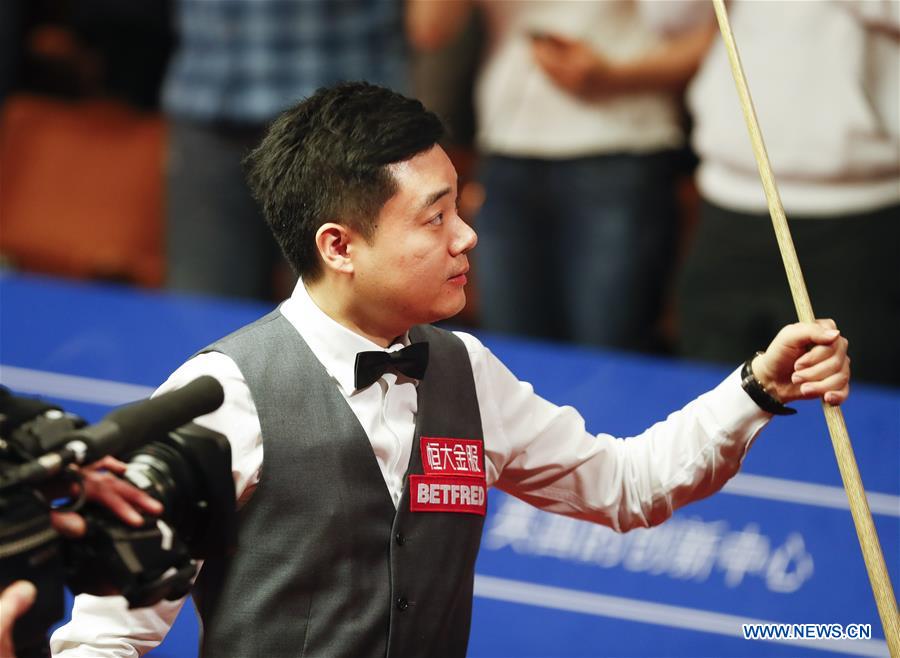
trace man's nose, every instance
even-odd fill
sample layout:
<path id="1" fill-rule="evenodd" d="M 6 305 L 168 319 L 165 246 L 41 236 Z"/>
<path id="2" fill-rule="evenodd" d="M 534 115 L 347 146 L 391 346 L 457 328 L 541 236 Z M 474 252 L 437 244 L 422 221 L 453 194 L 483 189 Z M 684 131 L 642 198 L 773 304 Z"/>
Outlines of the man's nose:
<path id="1" fill-rule="evenodd" d="M 477 235 L 474 229 L 461 218 L 457 217 L 457 232 L 453 246 L 453 255 L 466 253 L 472 250 L 477 245 Z"/>

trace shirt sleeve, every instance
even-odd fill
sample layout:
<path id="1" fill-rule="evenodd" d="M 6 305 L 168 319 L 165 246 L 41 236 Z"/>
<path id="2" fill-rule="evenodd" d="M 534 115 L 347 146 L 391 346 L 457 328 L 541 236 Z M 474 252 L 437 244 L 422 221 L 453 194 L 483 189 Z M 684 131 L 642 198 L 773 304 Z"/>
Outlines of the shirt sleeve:
<path id="1" fill-rule="evenodd" d="M 555 405 L 537 395 L 530 384 L 518 380 L 497 358 L 474 337 L 458 333 L 469 349 L 483 425 L 488 483 L 542 509 L 606 525 L 619 532 L 656 525 L 668 518 L 677 508 L 718 491 L 738 470 L 751 443 L 772 416 L 758 408 L 741 388 L 737 370 L 716 387 L 636 436 L 624 440 L 607 434 L 592 435 L 586 431 L 584 418 L 572 407 Z"/>
<path id="2" fill-rule="evenodd" d="M 153 606 L 130 610 L 124 598 L 117 596 L 100 597 L 81 594 L 75 597 L 71 620 L 52 634 L 50 645 L 53 658 L 129 658 L 142 655 L 160 644 L 173 623 L 186 598 L 173 602 L 164 600 Z M 196 356 L 177 369 L 154 395 L 176 389 L 203 375 L 212 375 L 222 384 L 225 395 L 224 403 L 218 410 L 195 419 L 196 423 L 227 436 L 232 454 L 232 471 L 239 507 L 249 498 L 258 481 L 262 463 L 262 440 L 258 416 L 247 384 L 234 361 L 222 353 L 212 352 Z"/>

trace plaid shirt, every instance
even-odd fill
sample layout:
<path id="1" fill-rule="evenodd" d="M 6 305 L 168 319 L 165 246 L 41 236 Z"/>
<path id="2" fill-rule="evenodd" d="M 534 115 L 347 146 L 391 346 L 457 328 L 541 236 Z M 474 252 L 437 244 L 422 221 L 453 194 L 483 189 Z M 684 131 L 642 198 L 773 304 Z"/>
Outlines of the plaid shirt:
<path id="1" fill-rule="evenodd" d="M 176 0 L 176 8 L 180 42 L 169 68 L 163 91 L 163 105 L 168 113 L 179 118 L 257 123 L 269 121 L 287 106 L 310 94 L 320 87 L 344 80 L 365 80 L 403 91 L 407 88 L 406 52 L 401 0 Z"/>

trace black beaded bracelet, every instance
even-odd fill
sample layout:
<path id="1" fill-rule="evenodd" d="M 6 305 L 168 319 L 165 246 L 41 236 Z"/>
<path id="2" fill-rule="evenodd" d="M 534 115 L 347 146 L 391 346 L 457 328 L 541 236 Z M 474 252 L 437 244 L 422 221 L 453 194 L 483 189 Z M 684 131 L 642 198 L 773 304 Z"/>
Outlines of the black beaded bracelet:
<path id="1" fill-rule="evenodd" d="M 740 375 L 741 377 L 741 385 L 743 389 L 756 404 L 763 410 L 774 415 L 791 415 L 797 413 L 796 409 L 788 407 L 772 396 L 763 386 L 756 377 L 752 369 L 752 360 L 762 352 L 758 352 L 744 362 Z"/>

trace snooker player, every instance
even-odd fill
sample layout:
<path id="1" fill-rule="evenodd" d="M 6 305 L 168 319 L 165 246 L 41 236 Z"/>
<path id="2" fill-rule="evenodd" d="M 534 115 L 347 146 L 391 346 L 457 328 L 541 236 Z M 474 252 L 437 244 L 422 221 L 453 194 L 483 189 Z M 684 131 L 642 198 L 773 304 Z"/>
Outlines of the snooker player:
<path id="1" fill-rule="evenodd" d="M 766 348 L 716 387 L 628 441 L 589 433 L 576 410 L 547 403 L 516 377 L 473 336 L 429 326 L 463 309 L 469 252 L 476 246 L 476 233 L 457 215 L 457 173 L 438 142 L 444 132 L 440 120 L 417 101 L 362 82 L 325 88 L 283 113 L 248 160 L 250 183 L 276 239 L 301 278 L 291 297 L 268 315 L 204 349 L 180 367 L 160 389 L 169 390 L 207 373 L 223 384 L 226 401 L 219 410 L 195 421 L 227 436 L 233 450 L 233 472 L 240 508 L 239 548 L 233 557 L 204 563 L 192 594 L 202 621 L 201 655 L 214 658 L 313 656 L 465 656 L 469 632 L 475 562 L 486 511 L 486 491 L 492 485 L 544 510 L 603 524 L 621 532 L 662 523 L 678 507 L 716 492 L 734 475 L 759 431 L 792 400 L 819 398 L 836 405 L 847 399 L 849 382 L 847 343 L 831 321 L 786 326 Z M 120 599 L 78 596 L 70 623 L 53 634 L 52 649 L 58 658 L 140 655 L 160 643 L 182 602 L 163 602 L 149 609 L 127 610 Z"/>

